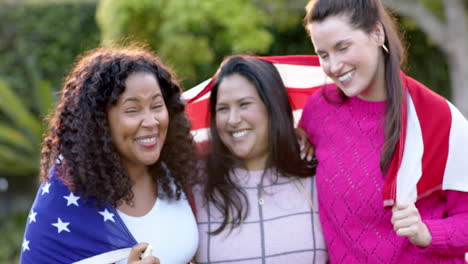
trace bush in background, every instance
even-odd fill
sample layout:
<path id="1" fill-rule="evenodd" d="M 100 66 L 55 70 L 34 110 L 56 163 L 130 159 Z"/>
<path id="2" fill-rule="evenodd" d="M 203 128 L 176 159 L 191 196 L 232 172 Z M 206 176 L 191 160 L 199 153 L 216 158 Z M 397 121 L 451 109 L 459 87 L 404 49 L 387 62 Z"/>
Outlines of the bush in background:
<path id="1" fill-rule="evenodd" d="M 0 3 L 0 74 L 19 96 L 25 99 L 29 103 L 32 98 L 31 88 L 41 80 L 48 80 L 56 91 L 60 87 L 63 77 L 70 68 L 76 56 L 86 50 L 96 47 L 99 43 L 99 33 L 95 21 L 96 2 L 77 2 L 73 1 L 45 2 L 38 1 L 29 3 L 13 4 Z M 38 114 L 38 109 L 31 109 Z"/>

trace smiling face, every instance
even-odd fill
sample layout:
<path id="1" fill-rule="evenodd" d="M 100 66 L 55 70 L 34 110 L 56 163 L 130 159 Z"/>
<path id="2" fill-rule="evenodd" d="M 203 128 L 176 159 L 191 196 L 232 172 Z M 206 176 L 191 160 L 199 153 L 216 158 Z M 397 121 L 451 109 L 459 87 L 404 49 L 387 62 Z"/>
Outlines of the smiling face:
<path id="1" fill-rule="evenodd" d="M 358 96 L 364 100 L 377 101 L 386 99 L 383 55 L 381 47 L 385 39 L 382 26 L 379 23 L 372 32 L 367 33 L 362 30 L 353 28 L 350 24 L 348 16 L 331 16 L 320 22 L 314 22 L 309 25 L 312 41 L 320 60 L 323 70 L 337 85 L 345 95 L 349 97 Z"/>
<path id="2" fill-rule="evenodd" d="M 158 161 L 167 133 L 169 122 L 169 116 L 160 87 L 156 79 L 152 74 L 143 72 L 138 72 L 130 75 L 125 82 L 125 90 L 120 96 L 116 104 L 110 107 L 108 111 L 108 119 L 112 141 L 120 155 L 126 168 L 139 167 L 151 165 Z"/>
<path id="3" fill-rule="evenodd" d="M 233 155 L 243 162 L 244 166 L 249 170 L 260 170 L 265 168 L 265 164 L 268 156 L 268 127 L 269 117 L 265 105 L 261 99 L 254 85 L 246 78 L 238 74 L 234 74 L 223 78 L 218 87 L 216 107 L 216 127 L 223 143 L 230 151 Z"/>

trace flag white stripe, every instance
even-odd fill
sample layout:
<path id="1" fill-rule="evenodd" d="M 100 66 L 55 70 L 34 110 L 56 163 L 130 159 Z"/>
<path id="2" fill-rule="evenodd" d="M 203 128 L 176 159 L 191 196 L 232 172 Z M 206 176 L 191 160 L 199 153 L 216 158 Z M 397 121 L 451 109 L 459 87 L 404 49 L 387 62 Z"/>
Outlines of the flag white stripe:
<path id="1" fill-rule="evenodd" d="M 108 252 L 107 252 L 94 256 L 87 258 L 77 262 L 72 263 L 75 264 L 111 264 L 125 259 L 129 257 L 131 250 L 131 248 L 125 248 L 116 250 Z"/>
<path id="2" fill-rule="evenodd" d="M 286 64 L 274 63 L 279 72 L 285 86 L 295 88 L 303 88 L 305 89 L 320 86 L 326 84 L 332 83 L 332 80 L 326 76 L 321 67 L 315 66 L 307 66 Z M 198 95 L 208 84 L 212 80 L 210 78 L 183 93 L 182 97 L 184 100 L 188 100 Z M 208 93 L 199 98 L 194 102 L 198 102 L 209 98 L 210 93 Z"/>
<path id="3" fill-rule="evenodd" d="M 408 101 L 408 114 L 405 144 L 403 154 L 401 165 L 398 171 L 396 180 L 397 184 L 396 192 L 397 202 L 402 201 L 415 202 L 418 196 L 417 189 L 417 184 L 422 175 L 422 159 L 424 150 L 424 146 L 421 128 L 414 104 L 409 94 L 407 95 Z"/>
<path id="4" fill-rule="evenodd" d="M 300 120 L 303 110 L 304 109 L 298 109 L 293 111 L 294 127 L 298 127 L 297 126 Z"/>
<path id="5" fill-rule="evenodd" d="M 327 77 L 323 71 L 321 67 L 315 66 L 302 66 L 286 64 L 274 64 L 278 70 L 284 83 L 286 87 L 301 88 L 309 88 L 324 85 L 333 81 Z"/>
<path id="6" fill-rule="evenodd" d="M 182 98 L 185 100 L 189 100 L 193 98 L 199 94 L 208 84 L 211 80 L 211 78 L 206 80 L 192 88 L 184 92 L 183 91 Z"/>
<path id="7" fill-rule="evenodd" d="M 442 189 L 448 190 L 468 191 L 468 181 L 466 180 L 468 176 L 468 164 L 467 160 L 468 154 L 468 122 L 454 105 L 448 102 L 451 110 L 452 120 L 449 142 L 449 149 Z"/>
<path id="8" fill-rule="evenodd" d="M 191 132 L 193 137 L 195 141 L 196 142 L 200 142 L 207 141 L 209 138 L 209 133 L 210 135 L 209 128 L 203 128 L 196 130 L 192 130 Z"/>

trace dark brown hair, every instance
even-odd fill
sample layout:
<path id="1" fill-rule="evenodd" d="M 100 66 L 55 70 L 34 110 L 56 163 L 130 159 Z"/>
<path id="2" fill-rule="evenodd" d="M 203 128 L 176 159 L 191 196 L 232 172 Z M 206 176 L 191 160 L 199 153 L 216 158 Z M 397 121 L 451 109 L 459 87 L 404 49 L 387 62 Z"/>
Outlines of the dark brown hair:
<path id="1" fill-rule="evenodd" d="M 131 190 L 131 183 L 126 168 L 122 165 L 120 156 L 112 142 L 107 116 L 108 108 L 115 104 L 125 89 L 125 81 L 130 74 L 140 72 L 152 74 L 158 82 L 169 114 L 169 124 L 167 136 L 158 161 L 149 167 L 153 180 L 161 187 L 160 196 L 178 200 L 183 189 L 189 186 L 191 174 L 194 170 L 194 152 L 190 130 L 190 124 L 184 112 L 185 106 L 181 98 L 181 90 L 169 69 L 151 52 L 136 44 L 122 48 L 99 48 L 88 52 L 78 60 L 66 78 L 59 102 L 55 112 L 50 118 L 48 133 L 44 138 L 41 156 L 41 179 L 47 180 L 49 170 L 54 167 L 63 181 L 73 189 L 81 193 L 85 199 L 92 197 L 98 205 L 106 203 L 116 206 L 124 202 L 132 204 L 133 194 Z M 172 189 L 172 182 L 177 187 Z"/>
<path id="2" fill-rule="evenodd" d="M 294 176 L 312 176 L 315 172 L 315 164 L 307 164 L 300 159 L 299 147 L 294 130 L 292 111 L 288 95 L 278 71 L 274 65 L 269 62 L 251 57 L 235 56 L 226 58 L 214 78 L 210 99 L 210 130 L 211 134 L 210 149 L 206 158 L 206 166 L 207 180 L 204 194 L 207 201 L 212 202 L 223 215 L 223 221 L 219 228 L 212 233 L 217 235 L 229 224 L 236 228 L 245 218 L 249 212 L 247 197 L 240 187 L 236 185 L 229 173 L 240 163 L 222 142 L 216 127 L 216 106 L 219 86 L 224 78 L 236 74 L 242 76 L 252 83 L 256 89 L 267 110 L 269 118 L 268 127 L 268 156 L 265 167 L 276 171 L 280 175 L 287 177 Z"/>
<path id="3" fill-rule="evenodd" d="M 385 45 L 388 49 L 388 53 L 384 52 L 385 56 L 385 83 L 387 99 L 385 122 L 385 141 L 380 162 L 381 171 L 385 174 L 390 164 L 397 141 L 398 143 L 401 127 L 401 109 L 404 91 L 401 79 L 400 70 L 405 58 L 405 50 L 393 17 L 385 9 L 380 0 L 311 0 L 306 7 L 307 14 L 304 19 L 305 28 L 309 31 L 309 25 L 314 22 L 322 22 L 327 18 L 333 16 L 345 15 L 349 20 L 352 27 L 363 31 L 369 33 L 373 30 L 378 23 L 381 23 L 385 32 Z"/>

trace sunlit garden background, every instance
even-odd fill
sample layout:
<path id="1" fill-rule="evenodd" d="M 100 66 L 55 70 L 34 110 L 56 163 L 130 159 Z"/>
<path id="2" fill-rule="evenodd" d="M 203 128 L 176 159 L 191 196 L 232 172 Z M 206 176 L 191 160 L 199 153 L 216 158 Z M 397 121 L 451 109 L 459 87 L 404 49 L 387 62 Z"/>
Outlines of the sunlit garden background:
<path id="1" fill-rule="evenodd" d="M 223 57 L 232 54 L 278 55 L 313 53 L 313 48 L 302 24 L 306 0 L 80 0 L 31 1 L 0 0 L 0 263 L 18 263 L 25 223 L 38 186 L 38 173 L 41 139 L 46 123 L 44 118 L 53 108 L 57 91 L 61 88 L 63 78 L 78 55 L 87 50 L 118 40 L 123 43 L 138 40 L 146 43 L 169 65 L 174 69 L 186 89 L 212 76 Z M 467 0 L 447 0 L 383 1 L 394 8 L 409 45 L 407 73 L 442 95 L 455 101 L 467 117 L 466 105 L 462 105 L 460 96 L 465 96 L 468 84 L 457 85 L 457 92 L 451 88 L 455 74 L 460 74 L 460 63 L 453 57 L 459 57 L 455 43 L 468 43 Z M 447 12 L 450 2 L 464 3 L 458 23 L 465 26 L 458 30 L 460 39 L 447 38 L 447 48 L 440 38 L 441 32 L 432 32 L 424 26 L 429 20 L 452 29 L 448 17 L 460 15 Z M 418 18 L 416 14 L 408 11 L 408 1 L 412 5 L 421 5 L 428 16 Z M 467 73 L 465 61 L 461 73 Z M 466 96 L 464 102 L 468 103 Z"/>

